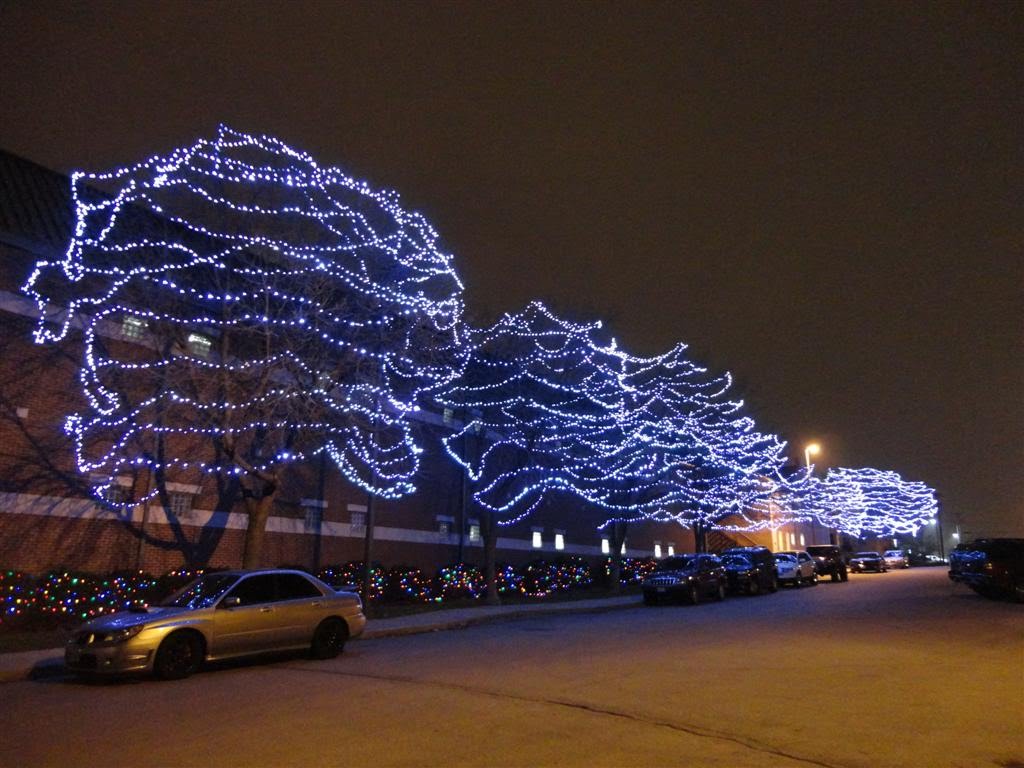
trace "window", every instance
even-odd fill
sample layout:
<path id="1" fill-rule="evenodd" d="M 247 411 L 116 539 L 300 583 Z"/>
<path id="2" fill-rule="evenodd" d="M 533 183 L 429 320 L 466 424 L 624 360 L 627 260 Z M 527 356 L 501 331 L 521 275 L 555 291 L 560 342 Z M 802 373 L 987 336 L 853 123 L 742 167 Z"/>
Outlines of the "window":
<path id="1" fill-rule="evenodd" d="M 481 532 L 479 524 L 471 523 L 469 527 L 469 542 L 479 542 L 481 539 Z"/>
<path id="2" fill-rule="evenodd" d="M 241 605 L 250 605 L 273 602 L 275 594 L 275 574 L 262 574 L 250 576 L 238 583 L 229 593 L 228 597 L 239 597 Z"/>
<path id="3" fill-rule="evenodd" d="M 662 556 L 662 550 L 661 543 L 655 540 L 654 545 L 654 557 L 659 560 Z"/>
<path id="4" fill-rule="evenodd" d="M 620 554 L 624 556 L 626 555 L 626 544 L 625 540 L 624 540 L 620 549 Z"/>
<path id="5" fill-rule="evenodd" d="M 288 600 L 317 597 L 322 597 L 321 592 L 314 584 L 304 577 L 298 574 L 281 573 L 276 575 L 277 581 L 277 592 L 279 600 Z"/>
<path id="6" fill-rule="evenodd" d="M 28 419 L 29 415 L 29 409 L 25 407 L 18 407 L 16 410 L 16 415 L 18 419 L 24 420 Z"/>
<path id="7" fill-rule="evenodd" d="M 667 556 L 671 557 L 675 555 L 675 552 L 674 543 L 668 543 L 667 546 Z"/>
<path id="8" fill-rule="evenodd" d="M 193 496 L 192 494 L 177 492 L 169 493 L 168 506 L 170 514 L 179 519 L 191 517 Z"/>
<path id="9" fill-rule="evenodd" d="M 450 535 L 452 525 L 451 521 L 445 520 L 438 520 L 438 532 L 442 537 L 446 537 Z"/>
<path id="10" fill-rule="evenodd" d="M 454 413 L 453 409 L 446 407 L 443 412 L 443 421 L 446 426 L 452 426 L 454 423 Z"/>
<path id="11" fill-rule="evenodd" d="M 802 532 L 799 536 L 799 542 L 801 546 L 805 546 L 806 542 L 805 540 L 805 536 Z"/>
<path id="12" fill-rule="evenodd" d="M 564 532 L 556 532 L 554 538 L 554 545 L 556 550 L 564 550 L 565 547 Z"/>
<path id="13" fill-rule="evenodd" d="M 365 533 L 366 525 L 366 511 L 350 511 L 350 528 L 352 533 L 357 534 L 361 534 Z"/>
<path id="14" fill-rule="evenodd" d="M 212 345 L 212 340 L 202 334 L 194 333 L 190 333 L 187 339 L 188 350 L 192 355 L 205 359 L 209 357 Z"/>
<path id="15" fill-rule="evenodd" d="M 305 507 L 305 527 L 309 530 L 315 530 L 319 529 L 322 523 L 323 513 L 322 507 L 315 505 L 309 505 Z"/>
<path id="16" fill-rule="evenodd" d="M 606 555 L 610 553 L 610 542 L 608 538 L 601 538 L 601 552 Z"/>
<path id="17" fill-rule="evenodd" d="M 795 545 L 795 535 L 791 532 L 788 534 L 789 538 L 789 543 L 790 547 L 796 546 Z"/>
<path id="18" fill-rule="evenodd" d="M 148 326 L 147 322 L 141 318 L 130 316 L 125 316 L 122 322 L 121 334 L 124 339 L 131 340 L 138 340 L 142 338 L 146 331 Z"/>
<path id="19" fill-rule="evenodd" d="M 535 548 L 540 548 L 543 546 L 542 531 L 540 530 L 532 530 L 532 546 Z"/>

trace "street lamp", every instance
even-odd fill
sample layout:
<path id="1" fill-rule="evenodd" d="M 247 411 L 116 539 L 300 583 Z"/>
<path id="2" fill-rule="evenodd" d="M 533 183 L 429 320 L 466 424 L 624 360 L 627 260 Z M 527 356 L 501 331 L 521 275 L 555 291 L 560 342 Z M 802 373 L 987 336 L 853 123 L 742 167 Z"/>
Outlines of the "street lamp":
<path id="1" fill-rule="evenodd" d="M 820 453 L 821 449 L 820 445 L 815 442 L 808 444 L 805 448 L 805 461 L 809 476 L 811 472 L 811 456 Z M 812 516 L 812 537 L 817 544 L 817 527 L 818 523 Z"/>
<path id="2" fill-rule="evenodd" d="M 821 449 L 820 445 L 817 443 L 810 443 L 805 448 L 805 460 L 808 471 L 811 469 L 811 456 L 820 453 Z"/>

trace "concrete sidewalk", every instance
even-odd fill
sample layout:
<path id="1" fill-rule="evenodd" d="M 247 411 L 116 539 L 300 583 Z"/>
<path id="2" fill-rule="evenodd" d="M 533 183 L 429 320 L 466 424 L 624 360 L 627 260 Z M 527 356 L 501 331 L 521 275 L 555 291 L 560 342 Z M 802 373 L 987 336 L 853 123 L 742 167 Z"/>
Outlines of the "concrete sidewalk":
<path id="1" fill-rule="evenodd" d="M 602 612 L 641 605 L 639 594 L 618 597 L 524 605 L 478 606 L 454 609 L 446 609 L 384 619 L 370 619 L 359 641 L 464 628 L 483 623 L 545 615 Z M 0 654 L 0 683 L 57 676 L 64 674 L 62 648 Z"/>

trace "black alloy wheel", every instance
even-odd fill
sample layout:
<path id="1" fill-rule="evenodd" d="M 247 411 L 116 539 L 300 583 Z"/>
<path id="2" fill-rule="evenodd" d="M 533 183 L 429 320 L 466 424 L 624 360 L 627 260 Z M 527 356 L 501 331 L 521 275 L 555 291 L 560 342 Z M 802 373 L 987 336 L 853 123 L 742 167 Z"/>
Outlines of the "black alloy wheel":
<path id="1" fill-rule="evenodd" d="M 718 601 L 724 601 L 726 597 L 726 588 L 724 583 L 720 581 L 718 584 L 717 590 L 715 598 Z"/>
<path id="2" fill-rule="evenodd" d="M 333 659 L 343 652 L 345 643 L 347 639 L 347 627 L 341 619 L 335 618 L 329 618 L 322 621 L 315 631 L 311 647 L 311 654 L 314 659 Z"/>
<path id="3" fill-rule="evenodd" d="M 748 581 L 747 588 L 747 594 L 752 596 L 757 595 L 760 591 L 760 585 L 757 579 L 755 578 Z"/>
<path id="4" fill-rule="evenodd" d="M 179 631 L 172 634 L 163 640 L 158 649 L 154 662 L 154 672 L 157 677 L 164 680 L 183 679 L 197 672 L 202 662 L 202 643 L 195 634 L 191 632 Z"/>
<path id="5" fill-rule="evenodd" d="M 779 585 L 778 579 L 776 575 L 772 575 L 771 582 L 769 589 L 770 593 L 774 593 L 778 591 Z"/>
<path id="6" fill-rule="evenodd" d="M 700 601 L 700 591 L 696 583 L 692 583 L 689 588 L 688 596 L 687 596 L 689 604 L 694 605 L 698 604 Z"/>

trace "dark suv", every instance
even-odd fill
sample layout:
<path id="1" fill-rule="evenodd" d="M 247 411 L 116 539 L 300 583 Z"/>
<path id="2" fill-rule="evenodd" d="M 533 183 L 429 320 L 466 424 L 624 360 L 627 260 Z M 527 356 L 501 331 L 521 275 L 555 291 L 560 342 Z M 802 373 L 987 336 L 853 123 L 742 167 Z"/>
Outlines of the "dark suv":
<path id="1" fill-rule="evenodd" d="M 751 594 L 770 592 L 776 592 L 778 588 L 777 574 L 772 553 L 768 548 L 760 546 L 752 547 L 735 547 L 724 550 L 719 555 L 724 558 L 730 555 L 741 555 L 750 562 L 751 566 L 743 577 L 744 589 Z"/>
<path id="2" fill-rule="evenodd" d="M 647 605 L 653 605 L 662 598 L 671 599 L 682 599 L 691 604 L 697 604 L 703 597 L 710 596 L 717 600 L 725 599 L 727 588 L 727 577 L 721 561 L 718 557 L 708 554 L 682 554 L 670 556 L 658 562 L 655 571 L 642 582 L 643 602 Z"/>
<path id="3" fill-rule="evenodd" d="M 983 596 L 992 598 L 1005 597 L 1024 603 L 1024 539 L 1014 538 L 981 539 L 958 545 L 950 555 L 949 579 L 965 584 Z"/>
<path id="4" fill-rule="evenodd" d="M 839 547 L 834 545 L 808 545 L 805 549 L 815 560 L 815 572 L 820 577 L 828 575 L 833 582 L 840 581 L 844 582 L 848 580 L 847 566 Z"/>

